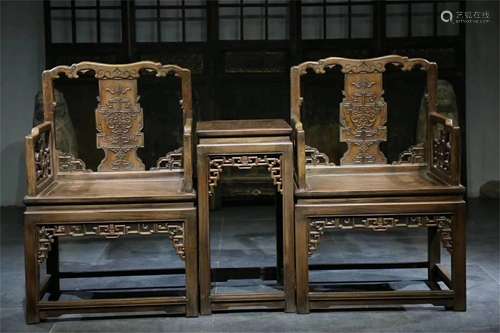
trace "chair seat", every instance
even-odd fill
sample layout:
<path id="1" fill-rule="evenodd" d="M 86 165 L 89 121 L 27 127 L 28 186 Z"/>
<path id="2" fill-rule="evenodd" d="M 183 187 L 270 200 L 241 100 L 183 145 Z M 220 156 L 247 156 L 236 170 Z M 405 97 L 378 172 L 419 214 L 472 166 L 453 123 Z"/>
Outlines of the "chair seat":
<path id="1" fill-rule="evenodd" d="M 183 190 L 183 178 L 178 176 L 163 176 L 159 177 L 139 178 L 93 179 L 57 179 L 48 187 L 36 196 L 25 196 L 25 204 L 79 204 L 118 203 L 134 203 L 184 201 L 193 201 L 195 198 L 195 192 L 188 193 Z"/>
<path id="2" fill-rule="evenodd" d="M 321 173 L 306 173 L 306 191 L 296 191 L 297 197 L 308 198 L 341 197 L 368 196 L 407 195 L 424 195 L 461 194 L 465 191 L 463 186 L 452 186 L 431 178 L 424 171 L 419 170 L 404 172 L 337 172 L 333 171 Z"/>

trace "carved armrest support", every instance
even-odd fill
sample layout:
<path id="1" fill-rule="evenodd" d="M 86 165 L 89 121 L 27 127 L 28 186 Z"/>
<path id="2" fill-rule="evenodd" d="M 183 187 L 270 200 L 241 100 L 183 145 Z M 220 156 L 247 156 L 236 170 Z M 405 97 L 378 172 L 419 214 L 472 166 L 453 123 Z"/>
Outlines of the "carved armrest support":
<path id="1" fill-rule="evenodd" d="M 295 162 L 296 175 L 295 175 L 296 181 L 299 189 L 305 189 L 306 186 L 305 181 L 306 152 L 305 154 L 306 147 L 305 142 L 305 134 L 302 123 L 298 120 L 292 119 L 294 148 L 296 153 Z"/>
<path id="2" fill-rule="evenodd" d="M 183 130 L 184 130 L 183 135 L 183 155 L 184 181 L 184 190 L 187 192 L 192 192 L 193 188 L 193 173 L 192 152 L 193 146 L 192 139 L 192 118 L 187 118 L 184 125 Z"/>
<path id="3" fill-rule="evenodd" d="M 47 121 L 31 129 L 31 134 L 25 137 L 25 150 L 27 177 L 27 194 L 31 196 L 35 195 L 48 186 L 54 180 L 54 162 L 52 149 L 53 131 L 52 123 Z"/>
<path id="4" fill-rule="evenodd" d="M 429 116 L 428 140 L 429 150 L 428 162 L 429 166 L 429 171 L 432 175 L 445 182 L 451 185 L 460 185 L 460 127 L 453 125 L 453 120 L 436 113 L 430 113 Z"/>

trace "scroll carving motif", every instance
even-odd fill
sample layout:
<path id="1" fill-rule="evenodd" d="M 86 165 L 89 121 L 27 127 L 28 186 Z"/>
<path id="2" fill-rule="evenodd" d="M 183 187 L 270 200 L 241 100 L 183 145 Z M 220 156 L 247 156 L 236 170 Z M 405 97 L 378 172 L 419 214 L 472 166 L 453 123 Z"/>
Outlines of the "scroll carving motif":
<path id="1" fill-rule="evenodd" d="M 134 80 L 123 81 L 115 80 L 99 80 L 100 96 L 100 102 L 96 110 L 96 126 L 99 133 L 97 135 L 97 147 L 104 150 L 105 156 L 98 167 L 98 171 L 112 171 L 145 170 L 144 165 L 137 155 L 137 148 L 143 147 L 144 139 L 142 131 L 143 123 L 143 115 L 142 110 L 138 102 L 137 89 L 137 82 Z"/>
<path id="2" fill-rule="evenodd" d="M 316 62 L 312 61 L 305 62 L 295 67 L 300 75 L 305 74 L 309 69 L 318 74 L 323 74 L 326 69 L 340 66 L 342 73 L 349 74 L 372 73 L 383 73 L 387 64 L 391 64 L 395 66 L 400 66 L 402 71 L 409 71 L 418 66 L 424 70 L 427 70 L 435 64 L 422 58 L 410 58 L 397 55 L 391 55 L 382 57 L 369 59 L 350 59 L 337 57 L 333 57 L 322 59 Z"/>
<path id="3" fill-rule="evenodd" d="M 330 230 L 369 229 L 375 231 L 385 231 L 393 228 L 402 227 L 412 228 L 425 227 L 438 227 L 443 245 L 450 253 L 453 251 L 453 245 L 451 229 L 452 227 L 452 218 L 448 215 L 413 215 L 411 216 L 375 216 L 353 217 L 315 217 L 310 219 L 309 226 L 309 235 L 308 252 L 310 256 L 318 249 L 321 237 L 326 230 Z"/>
<path id="4" fill-rule="evenodd" d="M 341 164 L 363 164 L 386 163 L 386 159 L 383 153 L 380 151 L 379 144 L 387 139 L 387 130 L 385 126 L 387 118 L 387 111 L 386 104 L 382 97 L 383 92 L 382 87 L 382 75 L 379 73 L 356 73 L 352 74 L 346 74 L 344 92 L 344 98 L 340 106 L 340 122 L 342 126 L 340 136 L 340 141 L 347 143 L 348 148 L 341 160 Z"/>
<path id="5" fill-rule="evenodd" d="M 437 137 L 433 139 L 433 161 L 432 161 L 434 168 L 438 169 L 446 173 L 450 172 L 451 164 L 451 148 L 450 133 L 442 129 L 439 132 Z"/>
<path id="6" fill-rule="evenodd" d="M 182 169 L 183 165 L 182 166 L 183 152 L 183 147 L 180 147 L 168 153 L 163 157 L 160 158 L 156 163 L 156 167 L 151 168 L 151 170 L 165 170 Z"/>
<path id="7" fill-rule="evenodd" d="M 333 164 L 329 162 L 329 157 L 325 154 L 319 151 L 317 148 L 305 145 L 305 149 L 306 165 L 329 165 Z"/>
<path id="8" fill-rule="evenodd" d="M 45 71 L 44 74 L 54 79 L 59 77 L 62 74 L 69 78 L 78 78 L 81 72 L 82 73 L 94 72 L 94 77 L 100 80 L 134 80 L 140 77 L 140 71 L 153 72 L 159 77 L 165 76 L 171 73 L 179 75 L 187 70 L 175 65 L 162 65 L 161 63 L 146 61 L 142 61 L 131 64 L 121 65 L 104 64 L 93 62 L 82 62 L 68 66 L 58 66 L 50 70 Z"/>
<path id="9" fill-rule="evenodd" d="M 282 183 L 281 160 L 278 156 L 256 155 L 244 155 L 242 156 L 219 156 L 209 157 L 209 170 L 208 181 L 209 195 L 212 196 L 223 172 L 223 167 L 236 167 L 239 169 L 250 169 L 257 166 L 266 166 L 271 175 L 274 185 L 276 185 L 279 192 L 281 193 L 283 188 Z"/>
<path id="10" fill-rule="evenodd" d="M 84 161 L 73 156 L 72 154 L 59 151 L 58 150 L 59 171 L 62 172 L 91 172 L 91 170 L 86 168 L 86 165 Z"/>
<path id="11" fill-rule="evenodd" d="M 399 157 L 398 161 L 392 163 L 395 164 L 407 164 L 424 163 L 425 161 L 425 149 L 423 144 L 418 144 L 413 146 L 412 146 L 400 154 Z"/>
<path id="12" fill-rule="evenodd" d="M 166 234 L 172 243 L 176 252 L 181 259 L 185 261 L 184 228 L 184 222 L 156 222 L 154 223 L 120 223 L 98 224 L 74 224 L 54 225 L 40 226 L 38 230 L 38 249 L 37 254 L 38 262 L 42 263 L 46 260 L 55 237 L 62 237 L 66 236 L 79 237 L 93 235 L 102 236 L 107 239 L 113 239 L 128 235 L 141 235 Z"/>

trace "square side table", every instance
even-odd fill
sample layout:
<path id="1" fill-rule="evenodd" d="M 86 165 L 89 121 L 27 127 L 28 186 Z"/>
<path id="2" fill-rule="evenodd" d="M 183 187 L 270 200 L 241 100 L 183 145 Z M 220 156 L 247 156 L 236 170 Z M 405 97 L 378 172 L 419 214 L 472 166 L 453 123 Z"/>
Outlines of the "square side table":
<path id="1" fill-rule="evenodd" d="M 206 315 L 218 310 L 261 308 L 283 309 L 287 312 L 295 312 L 295 274 L 293 209 L 294 205 L 293 194 L 294 189 L 293 176 L 293 146 L 290 138 L 291 128 L 284 120 L 228 120 L 226 121 L 210 121 L 198 123 L 197 130 L 199 141 L 197 148 L 198 206 L 199 248 L 200 313 Z M 214 193 L 225 168 L 230 167 L 242 169 L 250 169 L 258 166 L 266 167 L 281 197 L 278 207 L 281 212 L 280 228 L 282 232 L 281 238 L 277 235 L 278 250 L 277 257 L 277 276 L 283 276 L 284 291 L 260 293 L 248 293 L 211 295 L 211 277 L 209 199 Z"/>

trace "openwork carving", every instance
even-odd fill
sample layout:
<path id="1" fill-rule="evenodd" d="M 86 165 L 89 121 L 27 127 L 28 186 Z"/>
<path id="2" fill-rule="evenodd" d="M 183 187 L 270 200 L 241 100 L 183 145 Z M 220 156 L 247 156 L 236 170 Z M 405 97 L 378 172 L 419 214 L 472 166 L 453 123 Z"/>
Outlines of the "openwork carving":
<path id="1" fill-rule="evenodd" d="M 223 172 L 223 167 L 236 167 L 239 169 L 250 169 L 257 166 L 267 166 L 267 170 L 270 172 L 273 184 L 277 186 L 278 191 L 281 193 L 283 188 L 282 182 L 281 161 L 280 157 L 276 156 L 258 155 L 245 155 L 241 156 L 209 156 L 209 164 L 208 187 L 209 195 L 212 196 Z"/>
<path id="2" fill-rule="evenodd" d="M 39 184 L 50 178 L 52 174 L 51 153 L 50 141 L 49 137 L 48 132 L 44 132 L 41 136 L 36 142 L 34 157 L 35 167 L 36 183 Z"/>
<path id="3" fill-rule="evenodd" d="M 334 164 L 329 162 L 329 157 L 324 153 L 320 152 L 317 148 L 305 145 L 305 151 L 306 165 L 329 165 Z"/>
<path id="4" fill-rule="evenodd" d="M 400 154 L 399 157 L 398 161 L 393 162 L 393 164 L 405 164 L 424 163 L 425 161 L 425 152 L 424 145 L 422 144 L 418 144 L 413 146 L 412 146 Z"/>
<path id="5" fill-rule="evenodd" d="M 151 168 L 151 170 L 165 170 L 182 169 L 183 165 L 182 163 L 183 161 L 183 147 L 180 147 L 168 153 L 163 157 L 157 160 L 156 165 L 155 167 Z"/>
<path id="6" fill-rule="evenodd" d="M 451 218 L 442 218 L 444 219 L 439 219 L 438 224 L 438 228 L 440 232 L 441 241 L 444 247 L 451 253 L 453 252 L 453 247 L 452 226 L 452 222 Z"/>
<path id="7" fill-rule="evenodd" d="M 452 227 L 452 217 L 448 215 L 412 215 L 406 216 L 368 216 L 346 217 L 314 217 L 310 219 L 309 226 L 309 235 L 308 252 L 310 256 L 318 249 L 321 237 L 326 230 L 345 230 L 361 228 L 376 231 L 385 231 L 393 228 L 402 227 L 412 228 L 425 227 L 438 227 L 443 245 L 450 253 L 453 251 L 453 245 L 451 229 Z"/>
<path id="8" fill-rule="evenodd" d="M 102 236 L 107 239 L 113 239 L 128 235 L 141 235 L 166 234 L 172 243 L 176 252 L 181 259 L 185 261 L 184 228 L 184 222 L 152 222 L 150 223 L 119 223 L 97 224 L 72 224 L 56 225 L 40 226 L 38 230 L 38 246 L 37 257 L 39 263 L 43 263 L 46 259 L 51 249 L 51 245 L 54 241 L 54 237 L 63 237 L 67 236 L 76 237 L 80 237 L 93 235 Z"/>
<path id="9" fill-rule="evenodd" d="M 451 148 L 450 133 L 444 129 L 438 131 L 438 136 L 433 139 L 433 159 L 432 164 L 433 162 L 433 167 L 446 173 L 450 172 L 451 164 Z"/>
<path id="10" fill-rule="evenodd" d="M 72 154 L 59 151 L 58 152 L 58 157 L 59 171 L 62 172 L 91 172 L 91 170 L 86 168 L 86 165 L 84 161 L 80 159 L 73 156 Z"/>

